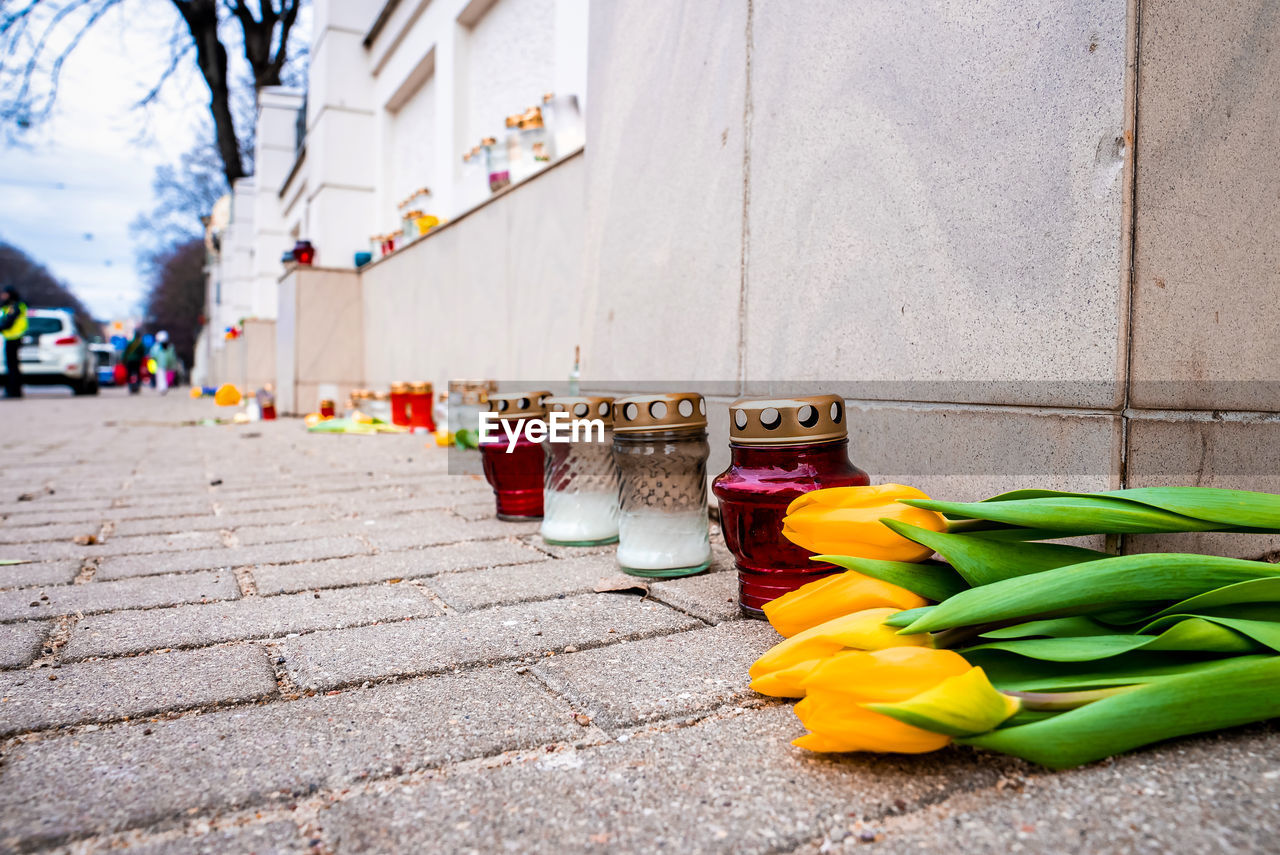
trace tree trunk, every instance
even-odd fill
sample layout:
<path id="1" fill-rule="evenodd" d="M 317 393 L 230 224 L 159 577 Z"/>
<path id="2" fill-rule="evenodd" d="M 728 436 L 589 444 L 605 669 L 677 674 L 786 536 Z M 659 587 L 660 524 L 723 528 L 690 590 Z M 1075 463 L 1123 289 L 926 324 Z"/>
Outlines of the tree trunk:
<path id="1" fill-rule="evenodd" d="M 196 48 L 197 63 L 211 94 L 210 109 L 214 120 L 217 144 L 229 186 L 245 175 L 233 116 L 231 111 L 228 75 L 228 55 L 218 36 L 217 0 L 172 0 L 189 28 Z"/>

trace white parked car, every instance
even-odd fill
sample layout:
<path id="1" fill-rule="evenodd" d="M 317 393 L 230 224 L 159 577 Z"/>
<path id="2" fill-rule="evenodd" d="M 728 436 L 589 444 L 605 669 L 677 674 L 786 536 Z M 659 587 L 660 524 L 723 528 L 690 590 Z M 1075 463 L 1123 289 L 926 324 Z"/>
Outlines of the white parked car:
<path id="1" fill-rule="evenodd" d="M 68 385 L 76 395 L 98 394 L 97 356 L 90 349 L 91 331 L 79 322 L 72 311 L 65 309 L 31 308 L 28 312 L 28 330 L 22 338 L 19 353 L 24 385 Z M 5 361 L 0 352 L 0 365 Z"/>

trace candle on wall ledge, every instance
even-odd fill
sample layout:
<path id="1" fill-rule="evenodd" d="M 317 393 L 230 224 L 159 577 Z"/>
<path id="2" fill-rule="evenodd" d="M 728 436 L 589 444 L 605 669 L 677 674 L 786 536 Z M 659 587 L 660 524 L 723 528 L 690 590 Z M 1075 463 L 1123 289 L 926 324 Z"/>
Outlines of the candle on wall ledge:
<path id="1" fill-rule="evenodd" d="M 299 264 L 305 266 L 310 266 L 313 264 L 316 252 L 314 247 L 309 240 L 301 239 L 296 242 L 292 252 L 293 260 Z"/>
<path id="2" fill-rule="evenodd" d="M 783 519 L 790 502 L 802 493 L 823 488 L 867 485 L 870 477 L 848 459 L 848 432 L 843 400 L 834 394 L 772 400 L 739 400 L 730 405 L 730 467 L 714 479 L 713 490 L 719 501 L 721 530 L 738 568 L 740 609 L 751 617 L 763 617 L 762 605 L 811 581 L 839 570 L 835 566 L 810 561 L 811 553 L 782 536 Z"/>
<path id="3" fill-rule="evenodd" d="M 706 437 L 706 406 L 702 396 L 693 392 L 626 397 L 614 401 L 614 457 L 621 474 L 618 562 L 626 574 L 649 577 L 667 577 L 691 575 L 708 569 L 710 556 L 706 461 L 710 452 Z"/>
<path id="4" fill-rule="evenodd" d="M 530 391 L 490 395 L 488 399 L 488 409 L 503 426 L 486 439 L 481 437 L 479 444 L 485 476 L 495 493 L 497 518 L 509 521 L 525 521 L 541 519 L 543 515 L 544 464 L 542 444 L 529 439 L 524 430 L 526 421 L 544 416 L 545 409 L 541 398 Z M 508 435 L 508 430 L 517 437 L 513 442 Z"/>
<path id="5" fill-rule="evenodd" d="M 577 440 L 569 442 L 546 442 L 545 447 L 544 515 L 540 532 L 545 542 L 555 545 L 590 546 L 615 542 L 618 538 L 619 500 L 618 494 L 619 476 L 612 454 L 612 397 L 586 396 L 551 397 L 545 398 L 548 419 L 558 413 L 578 422 Z M 584 424 L 584 420 L 597 420 L 602 427 L 594 432 Z"/>

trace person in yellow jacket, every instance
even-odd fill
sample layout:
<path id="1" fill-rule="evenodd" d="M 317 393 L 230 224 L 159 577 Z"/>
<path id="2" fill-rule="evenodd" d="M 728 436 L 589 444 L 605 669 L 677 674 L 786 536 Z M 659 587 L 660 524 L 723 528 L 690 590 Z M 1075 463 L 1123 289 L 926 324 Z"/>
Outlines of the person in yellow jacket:
<path id="1" fill-rule="evenodd" d="M 22 398 L 22 379 L 19 352 L 22 337 L 26 334 L 28 327 L 28 307 L 14 287 L 9 286 L 0 291 L 0 332 L 4 339 L 4 351 L 6 371 L 5 380 L 5 398 Z"/>

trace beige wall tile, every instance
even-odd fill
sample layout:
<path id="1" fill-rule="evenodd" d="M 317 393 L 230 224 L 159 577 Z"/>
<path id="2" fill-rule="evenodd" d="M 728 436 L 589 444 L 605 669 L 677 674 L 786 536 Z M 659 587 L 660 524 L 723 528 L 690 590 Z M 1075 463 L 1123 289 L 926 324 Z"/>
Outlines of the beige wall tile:
<path id="1" fill-rule="evenodd" d="M 748 389 L 764 391 L 769 380 L 855 381 L 861 397 L 1105 407 L 1121 402 L 1125 300 L 1121 262 L 1126 6 L 1124 0 L 979 4 L 756 0 L 752 30 L 748 279 L 745 345 Z"/>
<path id="2" fill-rule="evenodd" d="M 1133 307 L 1132 403 L 1146 407 L 1267 410 L 1280 412 L 1280 337 L 1275 332 L 1280 305 L 1280 164 L 1276 147 L 1280 116 L 1280 5 L 1270 0 L 1213 3 L 1206 0 L 1142 3 L 1136 185 L 1135 280 Z"/>
<path id="3" fill-rule="evenodd" d="M 589 341 L 584 342 L 585 371 L 592 380 L 736 380 L 738 373 L 743 197 L 743 121 L 746 73 L 746 4 L 738 0 L 661 0 L 643 3 L 593 3 L 590 16 L 587 199 L 584 273 L 588 299 Z"/>
<path id="4" fill-rule="evenodd" d="M 1186 485 L 1280 492 L 1280 418 L 1233 416 L 1189 419 L 1179 414 L 1173 418 L 1142 417 L 1131 419 L 1128 426 L 1127 486 L 1136 487 Z M 1280 536 L 1204 533 L 1134 536 L 1125 539 L 1126 552 L 1164 551 L 1199 552 L 1249 558 L 1257 558 L 1280 551 Z"/>

